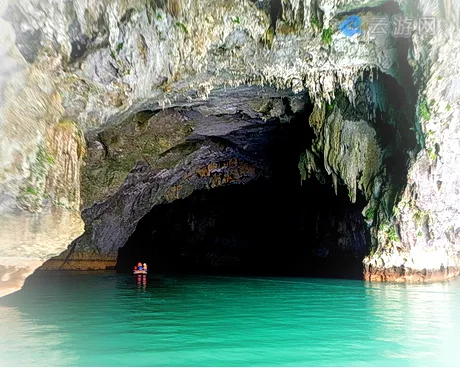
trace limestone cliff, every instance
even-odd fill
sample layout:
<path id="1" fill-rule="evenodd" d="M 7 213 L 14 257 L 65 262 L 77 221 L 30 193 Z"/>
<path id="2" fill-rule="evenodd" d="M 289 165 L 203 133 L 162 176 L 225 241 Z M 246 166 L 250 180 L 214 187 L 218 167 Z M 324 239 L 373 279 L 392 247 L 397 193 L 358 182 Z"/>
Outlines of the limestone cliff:
<path id="1" fill-rule="evenodd" d="M 137 223 L 154 205 L 184 197 L 197 189 L 240 183 L 270 174 L 267 167 L 255 153 L 260 142 L 242 143 L 248 133 L 268 129 L 263 123 L 275 119 L 288 122 L 291 115 L 303 110 L 308 102 L 314 108 L 309 120 L 316 137 L 308 143 L 298 165 L 303 176 L 313 175 L 327 185 L 346 185 L 351 201 L 363 194 L 368 204 L 364 212 L 373 244 L 371 253 L 364 259 L 365 277 L 374 280 L 406 280 L 430 278 L 430 274 L 446 278 L 458 274 L 460 242 L 459 234 L 458 181 L 458 71 L 454 55 L 459 46 L 456 36 L 460 10 L 454 1 L 433 2 L 426 0 L 410 6 L 405 2 L 341 0 L 282 1 L 176 0 L 71 0 L 1 0 L 0 133 L 0 211 L 2 218 L 0 264 L 10 267 L 19 256 L 33 263 L 23 277 L 46 259 L 59 254 L 84 231 L 80 211 L 86 224 L 85 232 L 59 259 L 63 260 L 71 251 L 77 259 L 102 260 L 102 266 L 113 264 L 115 252 L 135 229 Z M 416 27 L 402 43 L 389 32 L 371 32 L 376 15 L 386 24 L 395 12 L 414 19 L 436 16 L 435 34 Z M 359 15 L 361 31 L 350 37 L 339 28 L 351 13 Z M 22 222 L 31 216 L 42 226 L 27 232 Z M 6 289 L 12 270 L 3 272 L 1 289 Z"/>
<path id="2" fill-rule="evenodd" d="M 429 2 L 420 2 L 418 10 L 420 18 L 436 15 L 438 19 L 436 26 L 436 32 L 428 34 L 421 32 L 414 33 L 412 37 L 413 47 L 411 62 L 415 70 L 416 83 L 419 87 L 416 114 L 416 120 L 420 125 L 423 149 L 411 160 L 407 177 L 407 183 L 403 192 L 396 200 L 393 208 L 387 210 L 391 223 L 381 221 L 378 231 L 379 244 L 376 253 L 365 259 L 366 277 L 372 280 L 418 280 L 451 278 L 458 275 L 460 265 L 459 240 L 459 210 L 458 143 L 459 139 L 458 116 L 459 88 L 458 79 L 460 70 L 454 56 L 460 46 L 455 36 L 458 31 L 460 6 L 455 1 L 445 1 L 439 6 Z"/>

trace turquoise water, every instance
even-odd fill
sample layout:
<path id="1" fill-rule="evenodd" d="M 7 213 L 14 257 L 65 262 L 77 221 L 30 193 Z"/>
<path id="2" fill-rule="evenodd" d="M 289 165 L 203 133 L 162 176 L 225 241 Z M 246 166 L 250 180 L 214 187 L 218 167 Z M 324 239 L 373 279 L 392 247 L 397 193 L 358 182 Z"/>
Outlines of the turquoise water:
<path id="1" fill-rule="evenodd" d="M 343 280 L 280 278 L 186 277 L 149 276 L 147 285 L 138 284 L 136 277 L 109 273 L 70 274 L 44 273 L 33 276 L 22 291 L 0 300 L 0 365 L 7 366 L 268 366 L 458 366 L 460 361 L 460 282 L 423 285 L 387 284 L 371 284 L 359 281 Z"/>

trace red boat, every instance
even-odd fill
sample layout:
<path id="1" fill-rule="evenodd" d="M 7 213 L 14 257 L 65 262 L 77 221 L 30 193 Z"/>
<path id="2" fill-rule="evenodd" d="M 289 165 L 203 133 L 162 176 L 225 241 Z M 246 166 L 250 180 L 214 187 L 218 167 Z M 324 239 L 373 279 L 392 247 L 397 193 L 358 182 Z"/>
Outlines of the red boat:
<path id="1" fill-rule="evenodd" d="M 135 275 L 147 275 L 147 270 L 134 270 L 133 273 Z"/>

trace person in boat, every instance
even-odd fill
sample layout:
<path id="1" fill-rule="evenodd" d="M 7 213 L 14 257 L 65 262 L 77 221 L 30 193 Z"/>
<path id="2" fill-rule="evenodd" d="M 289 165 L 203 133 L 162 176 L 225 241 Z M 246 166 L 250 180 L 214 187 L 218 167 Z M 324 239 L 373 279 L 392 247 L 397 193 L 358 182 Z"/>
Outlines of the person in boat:
<path id="1" fill-rule="evenodd" d="M 143 263 L 143 268 L 146 272 L 147 270 L 147 264 L 145 263 Z"/>
<path id="2" fill-rule="evenodd" d="M 138 270 L 142 270 L 143 268 L 141 267 L 143 267 L 141 262 L 138 262 L 138 266 L 137 264 Z"/>

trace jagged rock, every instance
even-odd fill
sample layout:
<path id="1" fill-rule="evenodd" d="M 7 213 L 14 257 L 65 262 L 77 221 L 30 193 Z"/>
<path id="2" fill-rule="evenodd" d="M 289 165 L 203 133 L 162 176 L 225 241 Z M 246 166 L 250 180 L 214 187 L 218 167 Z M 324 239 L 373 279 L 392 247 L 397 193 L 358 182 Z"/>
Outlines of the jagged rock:
<path id="1" fill-rule="evenodd" d="M 390 252 L 386 257 L 386 267 L 399 266 L 404 265 L 412 270 L 397 280 L 423 280 L 452 278 L 460 273 L 460 240 L 458 236 L 460 206 L 458 166 L 460 132 L 458 123 L 459 115 L 459 97 L 458 81 L 460 70 L 453 55 L 458 52 L 460 44 L 454 36 L 458 31 L 460 6 L 457 2 L 445 1 L 440 8 L 432 2 L 419 2 L 421 15 L 429 18 L 434 14 L 438 14 L 435 32 L 415 32 L 412 39 L 414 44 L 414 63 L 421 86 L 417 106 L 417 119 L 420 124 L 423 136 L 423 149 L 412 162 L 408 171 L 406 187 L 394 211 L 394 225 L 399 232 L 388 241 L 388 227 L 382 227 L 379 235 L 381 239 L 377 256 L 389 248 Z M 366 278 L 391 280 L 396 277 L 386 275 L 384 270 L 375 270 L 366 274 Z M 425 274 L 420 277 L 420 270 L 425 270 Z M 400 251 L 393 251 L 396 246 Z"/>
<path id="2" fill-rule="evenodd" d="M 207 0 L 199 2 L 101 0 L 97 1 L 21 0 L 13 2 L 2 0 L 0 4 L 0 55 L 3 61 L 0 69 L 0 212 L 8 213 L 10 224 L 19 223 L 31 211 L 40 222 L 53 224 L 58 219 L 48 214 L 58 206 L 72 218 L 84 207 L 83 218 L 96 224 L 80 240 L 96 228 L 97 221 L 106 221 L 107 228 L 102 235 L 96 232 L 94 239 L 113 240 L 107 232 L 121 222 L 131 230 L 147 208 L 124 220 L 111 218 L 110 211 L 96 219 L 95 214 L 128 190 L 135 199 L 145 175 L 165 190 L 151 196 L 144 193 L 150 206 L 187 193 L 205 185 L 221 185 L 228 176 L 200 178 L 192 185 L 177 190 L 178 172 L 199 169 L 196 165 L 238 157 L 230 144 L 205 146 L 206 139 L 184 143 L 192 134 L 188 126 L 172 123 L 162 125 L 159 111 L 167 107 L 189 108 L 201 115 L 197 129 L 207 136 L 222 136 L 224 126 L 206 125 L 204 116 L 243 114 L 253 119 L 290 121 L 289 115 L 302 107 L 297 94 L 306 90 L 315 107 L 310 123 L 318 135 L 314 146 L 315 166 L 310 166 L 322 179 L 332 174 L 332 181 L 347 184 L 353 201 L 357 190 L 364 194 L 373 212 L 370 231 L 376 249 L 369 262 L 390 252 L 384 267 L 401 267 L 399 253 L 404 254 L 406 270 L 439 269 L 441 262 L 453 274 L 458 265 L 459 236 L 458 177 L 458 68 L 455 63 L 459 43 L 454 37 L 458 28 L 460 8 L 456 2 L 419 2 L 417 11 L 423 16 L 437 15 L 439 30 L 433 35 L 414 30 L 411 37 L 410 63 L 419 89 L 418 113 L 412 117 L 409 96 L 406 105 L 391 101 L 392 95 L 379 87 L 365 88 L 358 81 L 384 75 L 389 76 L 407 90 L 409 68 L 403 69 L 405 55 L 401 55 L 401 47 L 389 33 L 369 36 L 369 32 L 348 37 L 337 28 L 350 12 L 358 12 L 364 26 L 369 25 L 377 12 L 388 22 L 391 16 L 383 1 L 329 0 L 304 1 L 284 0 L 278 12 L 271 12 L 272 1 Z M 81 222 L 47 243 L 52 245 L 40 259 L 59 254 L 81 229 Z M 143 141 L 134 119 L 147 111 L 148 136 L 156 135 L 156 143 L 148 148 L 139 146 Z M 26 258 L 36 259 L 36 252 L 22 251 L 14 235 L 0 240 L 11 258 L 16 257 L 20 249 Z M 148 175 L 129 171 L 141 159 L 150 163 Z M 405 15 L 413 14 L 413 10 L 401 0 L 399 4 Z M 427 248 L 434 249 L 428 265 L 422 261 Z M 379 119 L 394 127 L 388 138 Z M 227 131 L 238 131 L 242 123 L 225 124 Z M 342 148 L 350 144 L 358 155 L 346 155 Z M 268 93 L 261 86 L 276 87 L 267 96 L 257 97 L 257 93 Z M 418 212 L 424 213 L 422 230 L 417 226 Z M 251 163 L 239 178 L 251 177 Z M 327 104 L 334 105 L 332 114 L 327 113 Z M 373 149 L 371 157 L 362 150 Z M 94 249 L 106 249 L 99 242 Z M 136 190 L 133 178 L 140 179 Z M 65 130 L 62 122 L 72 122 Z M 323 161 L 325 170 L 316 164 Z M 349 107 L 343 105 L 343 95 Z"/>

